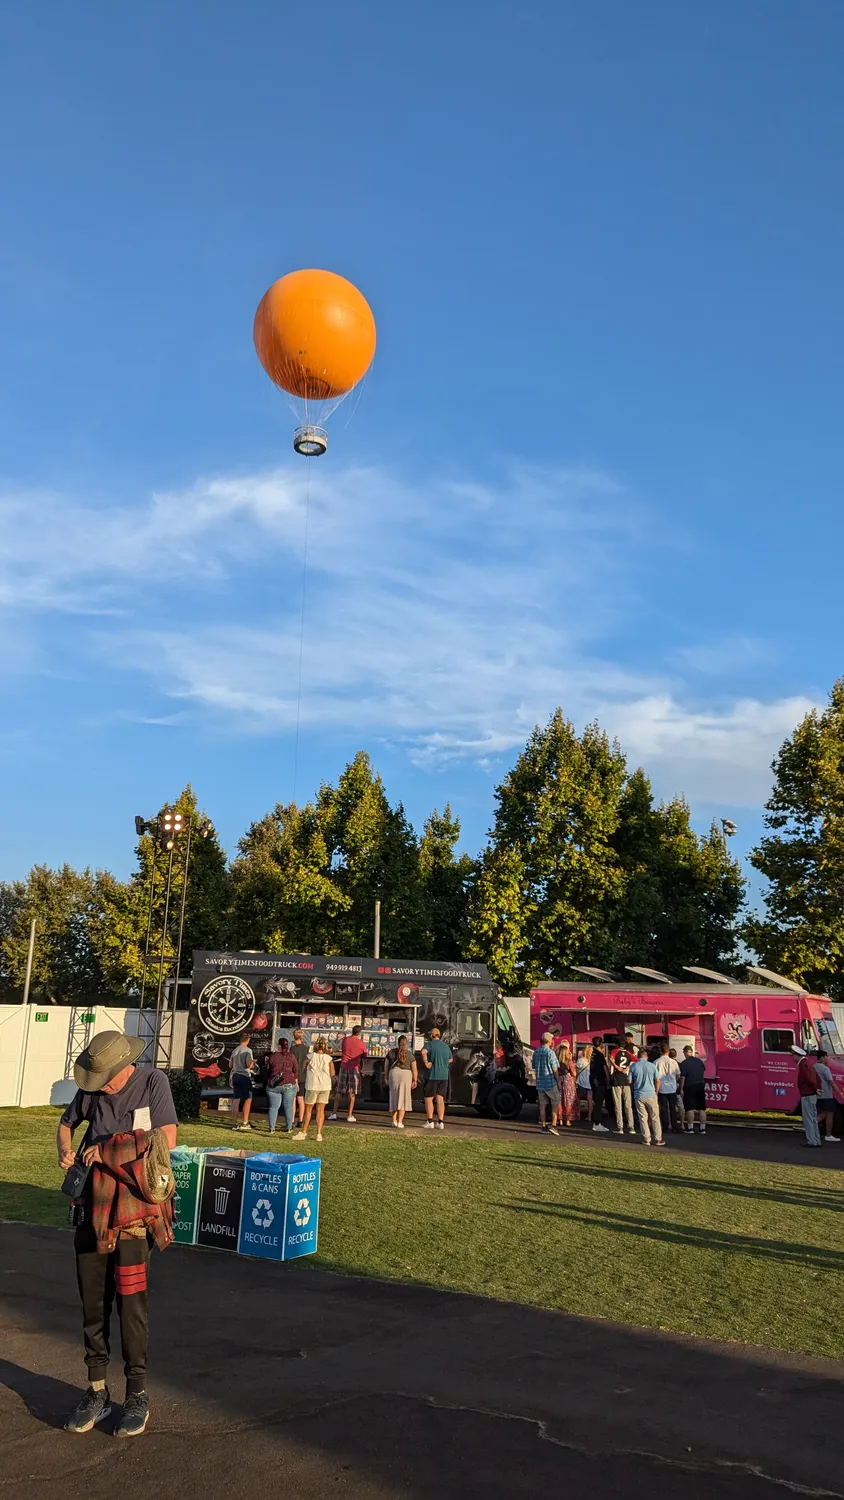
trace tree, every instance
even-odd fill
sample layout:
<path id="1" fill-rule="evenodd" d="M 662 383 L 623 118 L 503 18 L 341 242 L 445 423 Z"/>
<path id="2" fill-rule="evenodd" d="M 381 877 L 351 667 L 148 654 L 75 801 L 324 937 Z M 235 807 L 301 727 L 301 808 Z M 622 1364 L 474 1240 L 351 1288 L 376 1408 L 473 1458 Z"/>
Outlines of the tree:
<path id="1" fill-rule="evenodd" d="M 504 988 L 524 988 L 575 963 L 591 961 L 608 946 L 608 912 L 622 891 L 622 870 L 613 842 L 619 822 L 619 801 L 626 774 L 623 752 L 594 724 L 587 726 L 580 738 L 558 708 L 545 728 L 536 728 L 514 766 L 496 792 L 496 815 L 490 843 L 483 857 L 473 896 L 470 953 L 485 960 Z"/>
<path id="2" fill-rule="evenodd" d="M 468 938 L 468 906 L 469 884 L 475 865 L 466 853 L 455 858 L 455 850 L 460 834 L 460 823 L 447 803 L 442 813 L 435 809 L 426 822 L 419 846 L 419 873 L 421 902 L 426 928 L 424 947 L 419 950 L 420 955 L 447 961 L 461 961 Z"/>
<path id="3" fill-rule="evenodd" d="M 749 917 L 741 934 L 766 965 L 789 976 L 816 992 L 828 992 L 834 999 L 844 998 L 844 677 L 833 685 L 827 709 L 808 713 L 781 748 L 773 763 L 774 789 L 766 805 L 765 822 L 767 833 L 750 855 L 752 865 L 767 879 L 764 913 Z"/>
<path id="4" fill-rule="evenodd" d="M 410 956 L 419 953 L 425 941 L 425 926 L 420 888 L 418 841 L 400 803 L 393 809 L 387 800 L 381 776 L 373 772 L 368 754 L 359 751 L 340 776 L 336 789 L 323 784 L 316 800 L 317 820 L 330 856 L 332 880 L 345 900 L 334 929 L 338 947 L 326 951 L 361 953 L 372 952 L 375 900 L 381 900 L 381 949 L 383 956 Z"/>
<path id="5" fill-rule="evenodd" d="M 30 996 L 51 1002 L 92 1003 L 114 997 L 92 939 L 92 918 L 95 910 L 97 879 L 88 869 L 78 873 L 66 864 L 57 870 L 34 865 L 25 880 L 5 886 L 0 904 L 2 965 L 4 981 L 12 990 L 23 991 L 32 919 L 37 923 Z"/>
<path id="6" fill-rule="evenodd" d="M 294 804 L 280 805 L 252 825 L 238 846 L 239 853 L 231 868 L 231 905 L 230 922 L 233 946 L 269 952 L 337 952 L 336 925 L 341 914 L 349 908 L 350 898 L 341 892 L 331 874 L 331 856 L 313 803 L 301 808 Z"/>
<path id="7" fill-rule="evenodd" d="M 617 916 L 608 922 L 608 941 L 603 961 L 608 968 L 620 970 L 627 964 L 647 965 L 678 976 L 686 963 L 721 968 L 735 961 L 733 927 L 744 896 L 744 884 L 738 863 L 729 857 L 721 831 L 714 822 L 707 836 L 699 837 L 691 827 L 689 805 L 680 797 L 655 807 L 649 780 L 640 768 L 629 777 L 619 802 L 619 823 L 613 843 L 624 875 L 616 906 Z"/>

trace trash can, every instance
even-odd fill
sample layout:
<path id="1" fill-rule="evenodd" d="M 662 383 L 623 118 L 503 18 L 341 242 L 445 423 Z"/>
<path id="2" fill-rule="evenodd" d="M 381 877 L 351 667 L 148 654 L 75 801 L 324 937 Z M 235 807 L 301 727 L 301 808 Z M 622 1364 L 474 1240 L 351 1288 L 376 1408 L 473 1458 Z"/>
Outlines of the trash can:
<path id="1" fill-rule="evenodd" d="M 263 1153 L 247 1158 L 245 1165 L 240 1232 L 237 1250 L 242 1254 L 279 1261 L 288 1260 L 313 1253 L 317 1250 L 321 1160 L 297 1155 Z"/>

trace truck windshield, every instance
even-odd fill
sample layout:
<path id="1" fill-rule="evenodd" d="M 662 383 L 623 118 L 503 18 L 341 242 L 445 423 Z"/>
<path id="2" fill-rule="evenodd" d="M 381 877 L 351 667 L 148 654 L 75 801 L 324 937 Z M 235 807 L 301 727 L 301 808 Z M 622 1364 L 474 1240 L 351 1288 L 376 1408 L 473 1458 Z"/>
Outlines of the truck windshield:
<path id="1" fill-rule="evenodd" d="M 835 1019 L 821 1017 L 814 1020 L 814 1025 L 821 1048 L 832 1055 L 840 1056 L 844 1055 L 844 1044 L 839 1033 Z"/>

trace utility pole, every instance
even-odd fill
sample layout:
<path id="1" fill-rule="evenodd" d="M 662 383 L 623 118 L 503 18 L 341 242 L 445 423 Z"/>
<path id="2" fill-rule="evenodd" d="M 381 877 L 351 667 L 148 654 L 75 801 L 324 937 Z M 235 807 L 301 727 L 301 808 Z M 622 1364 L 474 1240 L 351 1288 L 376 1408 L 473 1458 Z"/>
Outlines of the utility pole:
<path id="1" fill-rule="evenodd" d="M 30 992 L 35 943 L 36 927 L 36 919 L 32 918 L 30 926 L 30 931 L 23 997 L 23 1002 L 24 1006 L 28 1006 Z"/>
<path id="2" fill-rule="evenodd" d="M 374 909 L 374 956 L 376 959 L 380 958 L 381 915 L 381 901 L 376 899 Z"/>

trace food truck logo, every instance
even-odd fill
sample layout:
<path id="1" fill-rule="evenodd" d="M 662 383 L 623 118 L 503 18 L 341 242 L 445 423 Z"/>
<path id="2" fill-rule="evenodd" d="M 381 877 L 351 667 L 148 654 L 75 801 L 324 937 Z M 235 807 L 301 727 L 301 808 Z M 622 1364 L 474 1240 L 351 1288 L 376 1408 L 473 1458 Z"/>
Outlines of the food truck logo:
<path id="1" fill-rule="evenodd" d="M 311 1216 L 311 1206 L 308 1198 L 301 1198 L 298 1202 L 295 1209 L 293 1217 L 298 1228 L 303 1228 L 308 1224 Z"/>
<path id="2" fill-rule="evenodd" d="M 752 1017 L 745 1013 L 723 1013 L 720 1017 L 720 1027 L 727 1046 L 733 1049 L 740 1049 L 748 1045 L 752 1028 Z"/>
<path id="3" fill-rule="evenodd" d="M 257 1227 L 264 1228 L 269 1228 L 273 1222 L 274 1214 L 271 1205 L 267 1199 L 260 1199 L 253 1205 L 252 1214 L 253 1221 Z"/>
<path id="4" fill-rule="evenodd" d="M 233 1035 L 245 1029 L 251 1021 L 255 1011 L 255 995 L 250 985 L 241 977 L 234 975 L 219 975 L 206 984 L 199 997 L 197 1006 L 199 1022 L 211 1032 L 220 1035 Z"/>
<path id="5" fill-rule="evenodd" d="M 214 1190 L 215 1206 L 215 1213 L 221 1217 L 225 1215 L 230 1191 L 227 1187 L 219 1187 Z"/>

